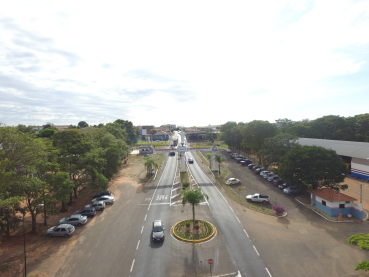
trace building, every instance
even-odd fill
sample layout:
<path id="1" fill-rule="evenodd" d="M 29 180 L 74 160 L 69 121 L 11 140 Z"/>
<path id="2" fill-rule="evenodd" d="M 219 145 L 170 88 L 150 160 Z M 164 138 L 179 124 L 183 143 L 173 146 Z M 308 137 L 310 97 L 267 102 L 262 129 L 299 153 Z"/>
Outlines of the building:
<path id="1" fill-rule="evenodd" d="M 143 146 L 139 146 L 139 154 L 151 154 L 153 153 L 153 149 L 152 145 L 141 145 Z"/>
<path id="2" fill-rule="evenodd" d="M 340 192 L 334 190 L 330 188 L 322 188 L 318 189 L 308 190 L 311 196 L 311 205 L 314 205 L 318 209 L 332 217 L 338 217 L 339 212 L 343 216 L 351 216 L 361 220 L 363 219 L 363 207 L 361 202 L 358 207 L 354 202 L 358 200 L 354 198 Z"/>
<path id="3" fill-rule="evenodd" d="M 344 141 L 336 140 L 313 139 L 309 138 L 298 138 L 298 143 L 302 145 L 313 146 L 319 146 L 336 151 L 336 152 L 342 159 L 346 164 L 349 170 L 350 176 L 355 178 L 369 181 L 369 143 L 365 142 Z"/>

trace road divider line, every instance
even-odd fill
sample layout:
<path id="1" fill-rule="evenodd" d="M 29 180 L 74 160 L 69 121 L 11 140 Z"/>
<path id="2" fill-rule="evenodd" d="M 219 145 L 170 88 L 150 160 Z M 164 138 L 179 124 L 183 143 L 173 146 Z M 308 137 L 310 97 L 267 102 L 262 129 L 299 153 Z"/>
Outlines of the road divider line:
<path id="1" fill-rule="evenodd" d="M 146 221 L 147 215 L 146 213 L 144 221 Z"/>
<path id="2" fill-rule="evenodd" d="M 139 240 L 137 245 L 136 250 L 138 250 L 140 242 L 140 240 Z"/>
<path id="3" fill-rule="evenodd" d="M 258 256 L 260 256 L 255 246 L 253 244 L 253 247 L 256 252 Z"/>
<path id="4" fill-rule="evenodd" d="M 142 226 L 141 233 L 142 234 L 144 227 L 145 226 Z"/>
<path id="5" fill-rule="evenodd" d="M 238 217 L 235 218 L 237 219 L 239 223 L 241 223 Z"/>
<path id="6" fill-rule="evenodd" d="M 231 206 L 230 208 L 232 211 L 233 212 L 234 212 Z"/>
<path id="7" fill-rule="evenodd" d="M 270 277 L 272 277 L 272 276 L 269 271 L 268 268 L 265 268 Z"/>
<path id="8" fill-rule="evenodd" d="M 135 260 L 134 258 L 131 266 L 130 272 L 132 272 L 135 261 Z"/>
<path id="9" fill-rule="evenodd" d="M 247 237 L 249 237 L 249 236 L 245 229 L 243 229 Z"/>

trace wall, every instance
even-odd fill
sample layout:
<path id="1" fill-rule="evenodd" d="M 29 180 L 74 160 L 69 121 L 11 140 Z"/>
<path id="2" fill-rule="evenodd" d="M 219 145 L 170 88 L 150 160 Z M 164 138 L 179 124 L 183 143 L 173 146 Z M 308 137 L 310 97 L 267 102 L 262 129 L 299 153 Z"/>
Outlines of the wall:
<path id="1" fill-rule="evenodd" d="M 364 159 L 354 158 L 352 158 L 351 167 L 351 172 L 350 176 L 358 179 L 367 180 L 369 179 L 369 161 Z"/>

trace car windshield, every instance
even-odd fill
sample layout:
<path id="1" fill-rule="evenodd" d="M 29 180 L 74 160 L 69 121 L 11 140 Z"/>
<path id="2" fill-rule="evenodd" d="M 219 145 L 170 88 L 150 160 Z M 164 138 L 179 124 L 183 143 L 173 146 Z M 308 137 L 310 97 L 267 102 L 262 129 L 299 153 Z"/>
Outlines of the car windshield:
<path id="1" fill-rule="evenodd" d="M 162 232 L 163 230 L 164 229 L 160 226 L 156 226 L 155 228 L 154 226 L 153 232 Z"/>

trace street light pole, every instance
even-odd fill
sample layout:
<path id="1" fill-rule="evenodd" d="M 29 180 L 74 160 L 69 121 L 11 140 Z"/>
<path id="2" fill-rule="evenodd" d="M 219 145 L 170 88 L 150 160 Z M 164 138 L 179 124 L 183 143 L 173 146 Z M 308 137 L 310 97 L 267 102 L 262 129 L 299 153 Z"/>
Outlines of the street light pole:
<path id="1" fill-rule="evenodd" d="M 24 210 L 23 217 L 23 229 L 24 245 L 24 258 L 25 268 L 24 266 L 25 272 L 25 277 L 27 276 L 26 261 L 26 246 L 25 231 L 25 212 Z"/>

